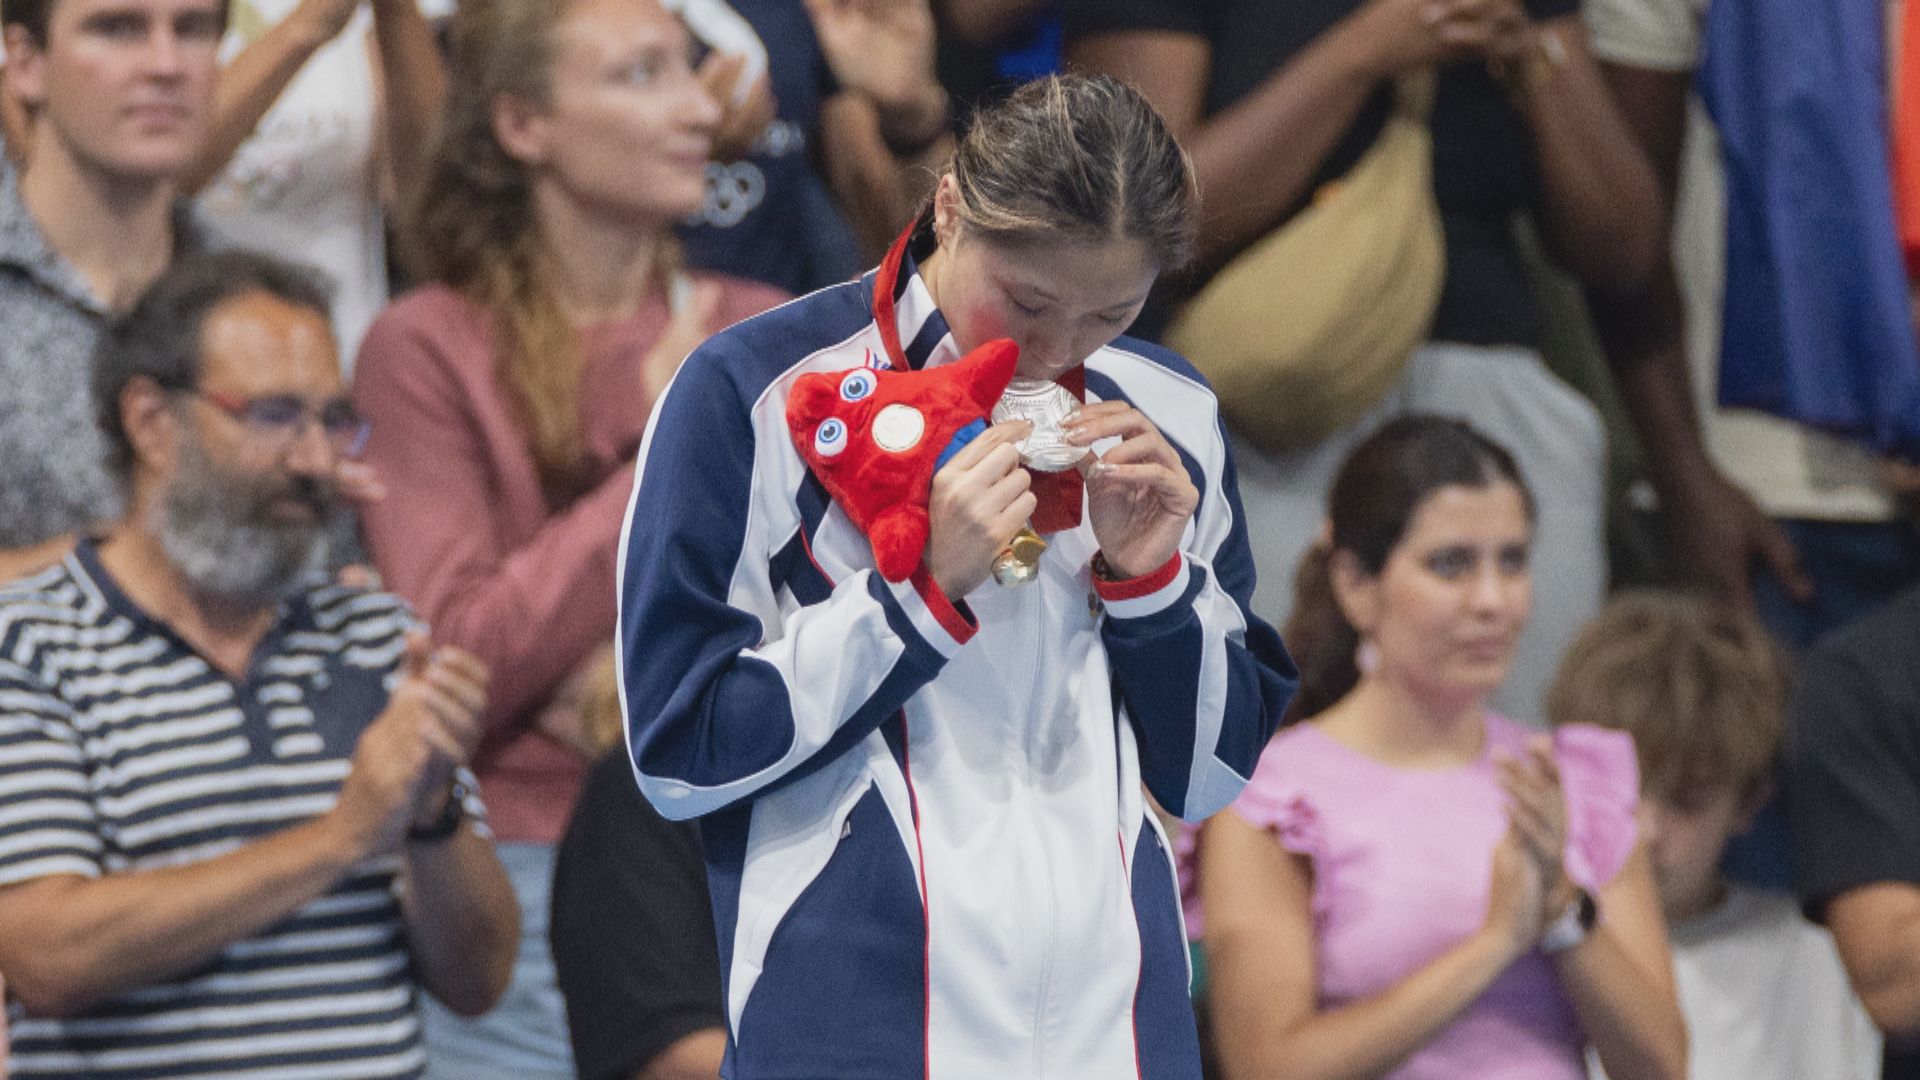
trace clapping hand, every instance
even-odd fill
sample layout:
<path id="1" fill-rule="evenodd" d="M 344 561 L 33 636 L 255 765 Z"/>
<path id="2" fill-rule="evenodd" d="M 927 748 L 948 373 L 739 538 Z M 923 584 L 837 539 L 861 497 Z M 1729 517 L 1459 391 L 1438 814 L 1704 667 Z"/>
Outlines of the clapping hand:
<path id="1" fill-rule="evenodd" d="M 342 457 L 338 461 L 333 478 L 334 492 L 343 500 L 356 507 L 363 507 L 384 500 L 387 490 L 372 465 L 363 462 Z"/>
<path id="2" fill-rule="evenodd" d="M 338 459 L 333 478 L 334 493 L 355 509 L 367 507 L 384 499 L 388 491 L 373 467 L 364 462 L 343 458 Z M 343 567 L 336 575 L 337 583 L 348 587 L 371 590 L 380 588 L 380 576 L 372 566 L 356 563 Z"/>
<path id="3" fill-rule="evenodd" d="M 1533 24 L 1518 0 L 1373 0 L 1353 15 L 1358 40 L 1371 59 L 1371 66 L 1380 77 L 1391 77 L 1420 67 L 1477 57 L 1504 62 L 1525 50 Z"/>
<path id="4" fill-rule="evenodd" d="M 1519 756 L 1496 754 L 1496 764 L 1507 801 L 1509 830 L 1496 851 L 1489 921 L 1499 921 L 1522 950 L 1536 944 L 1548 925 L 1573 903 L 1578 889 L 1565 872 L 1564 857 L 1568 833 L 1568 814 L 1550 737 L 1532 736 Z"/>
<path id="5" fill-rule="evenodd" d="M 359 851 L 368 854 L 396 850 L 409 827 L 435 814 L 455 768 L 469 763 L 481 737 L 488 675 L 485 665 L 472 655 L 452 647 L 434 647 L 424 631 L 409 632 L 401 677 L 386 706 L 361 735 L 334 811 Z"/>
<path id="6" fill-rule="evenodd" d="M 892 131 L 904 126 L 925 128 L 931 120 L 945 126 L 945 97 L 935 76 L 935 26 L 928 0 L 806 0 L 806 7 L 834 78 L 842 87 L 866 95 L 881 110 L 883 126 Z"/>

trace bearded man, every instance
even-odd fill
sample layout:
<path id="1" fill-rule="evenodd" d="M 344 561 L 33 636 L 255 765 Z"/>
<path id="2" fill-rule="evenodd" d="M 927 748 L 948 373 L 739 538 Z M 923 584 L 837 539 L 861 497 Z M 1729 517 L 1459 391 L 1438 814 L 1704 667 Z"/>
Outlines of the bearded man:
<path id="1" fill-rule="evenodd" d="M 83 539 L 59 564 L 0 590 L 0 966 L 13 999 L 11 1073 L 19 1078 L 204 1075 L 216 1071 L 322 1076 L 416 1076 L 424 1065 L 417 1010 L 420 989 L 468 1015 L 489 1009 L 508 981 L 519 915 L 465 767 L 479 733 L 487 672 L 471 655 L 433 645 L 398 598 L 328 582 L 321 574 L 341 461 L 357 453 L 368 433 L 342 386 L 325 293 L 301 271 L 258 255 L 233 252 L 181 259 L 102 338 L 94 363 L 95 404 L 127 512 L 104 540 Z"/>

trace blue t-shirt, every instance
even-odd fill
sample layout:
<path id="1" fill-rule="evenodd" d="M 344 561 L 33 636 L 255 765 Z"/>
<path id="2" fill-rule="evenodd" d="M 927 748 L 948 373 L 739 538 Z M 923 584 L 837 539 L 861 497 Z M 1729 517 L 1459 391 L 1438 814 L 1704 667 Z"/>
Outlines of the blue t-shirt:
<path id="1" fill-rule="evenodd" d="M 709 163 L 707 201 L 681 233 L 690 266 L 762 281 L 797 295 L 856 277 L 866 266 L 852 232 L 813 166 L 812 143 L 817 134 L 821 103 L 833 91 L 831 77 L 804 6 L 792 0 L 730 0 L 730 5 L 749 22 L 767 49 L 778 115 L 746 158 L 732 163 Z"/>
<path id="2" fill-rule="evenodd" d="M 1706 56 L 1699 87 L 1719 133 L 1727 180 L 1727 248 L 1719 400 L 1725 406 L 1765 410 L 1858 441 L 1879 452 L 1920 459 L 1920 350 L 1916 349 L 1906 270 L 1896 233 L 1889 158 L 1884 13 L 1880 0 L 1841 0 L 1821 5 L 1818 34 L 1802 32 L 1808 12 L 1795 0 L 1746 0 L 1710 5 L 1705 26 Z"/>

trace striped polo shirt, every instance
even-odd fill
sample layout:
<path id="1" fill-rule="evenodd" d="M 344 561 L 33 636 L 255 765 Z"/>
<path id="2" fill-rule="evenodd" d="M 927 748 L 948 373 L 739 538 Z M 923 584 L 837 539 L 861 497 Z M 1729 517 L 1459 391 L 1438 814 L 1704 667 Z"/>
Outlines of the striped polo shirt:
<path id="1" fill-rule="evenodd" d="M 0 590 L 0 888 L 49 875 L 104 876 L 188 865 L 221 856 L 332 808 L 358 738 L 387 702 L 414 617 L 396 597 L 325 584 L 286 600 L 240 681 L 220 672 L 162 623 L 135 607 L 103 570 L 93 545 L 84 543 L 58 567 Z M 234 943 L 197 970 L 170 982 L 136 988 L 65 1021 L 11 1013 L 14 1080 L 47 1077 L 253 1076 L 313 1080 L 417 1076 L 425 1062 L 398 888 L 399 857 L 390 854 L 355 867 L 326 894 L 261 935 Z"/>

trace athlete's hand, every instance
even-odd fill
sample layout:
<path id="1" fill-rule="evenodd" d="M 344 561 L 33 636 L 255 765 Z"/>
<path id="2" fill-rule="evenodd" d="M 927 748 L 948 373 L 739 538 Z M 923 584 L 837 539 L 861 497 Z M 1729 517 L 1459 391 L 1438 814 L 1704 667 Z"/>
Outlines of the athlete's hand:
<path id="1" fill-rule="evenodd" d="M 959 601 L 986 580 L 999 553 L 1033 514 L 1038 500 L 1029 490 L 1031 476 L 1022 468 L 1015 444 L 1032 433 L 1032 423 L 1021 420 L 995 424 L 970 442 L 934 475 L 929 503 L 930 533 L 925 563 L 935 583 L 950 600 Z"/>
<path id="2" fill-rule="evenodd" d="M 1123 400 L 1088 404 L 1069 416 L 1063 430 L 1069 444 L 1091 447 L 1096 441 L 1116 437 L 1123 440 L 1104 454 L 1081 465 L 1086 479 L 1089 518 L 1107 565 L 1122 578 L 1143 576 L 1161 568 L 1180 548 L 1186 527 L 1198 505 L 1199 493 L 1170 443 L 1147 417 Z"/>

